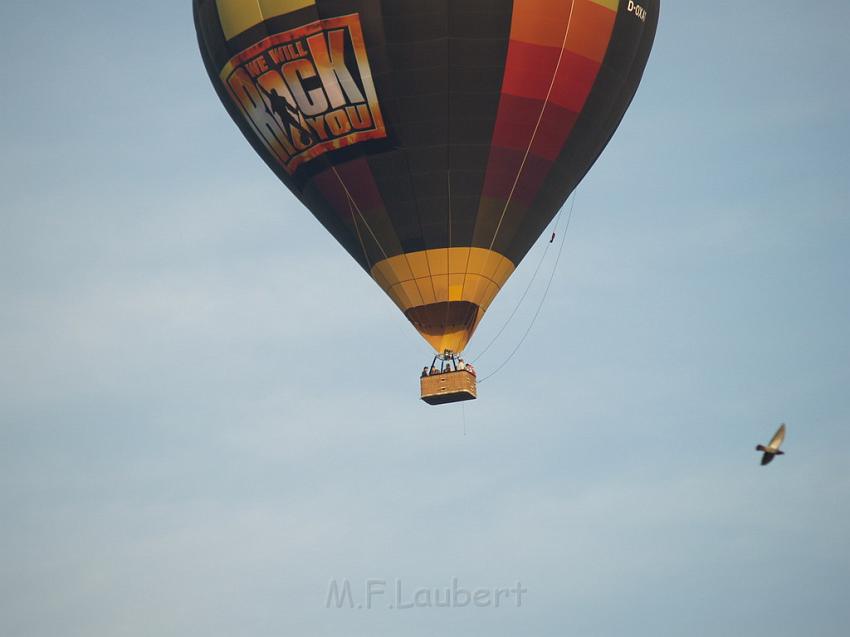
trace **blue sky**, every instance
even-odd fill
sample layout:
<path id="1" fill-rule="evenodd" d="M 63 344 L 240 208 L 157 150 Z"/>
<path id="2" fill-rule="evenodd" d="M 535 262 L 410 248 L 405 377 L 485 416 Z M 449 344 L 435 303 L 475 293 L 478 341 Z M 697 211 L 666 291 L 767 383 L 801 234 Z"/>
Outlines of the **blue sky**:
<path id="1" fill-rule="evenodd" d="M 814 8 L 781 0 L 770 3 L 664 3 L 657 42 L 641 89 L 619 132 L 581 187 L 562 261 L 542 313 L 520 354 L 465 407 L 430 408 L 417 401 L 417 377 L 429 350 L 389 301 L 258 160 L 215 98 L 197 52 L 189 2 L 112 3 L 6 2 L 0 5 L 3 91 L 0 95 L 0 298 L 0 632 L 7 637 L 381 635 L 844 636 L 850 629 L 850 473 L 847 468 L 850 414 L 849 172 L 850 108 L 848 4 L 824 0 Z M 401 580 L 406 589 L 447 587 L 455 577 L 466 588 L 527 587 L 523 608 L 326 610 L 328 583 L 348 578 L 357 594 L 366 579 Z M 527 285 L 540 245 L 496 301 L 469 350 L 472 355 L 498 330 Z M 538 281 L 513 325 L 477 365 L 484 374 L 498 366 L 520 338 L 546 281 Z M 763 470 L 752 446 L 767 439 L 781 420 L 788 422 L 787 455 Z"/>

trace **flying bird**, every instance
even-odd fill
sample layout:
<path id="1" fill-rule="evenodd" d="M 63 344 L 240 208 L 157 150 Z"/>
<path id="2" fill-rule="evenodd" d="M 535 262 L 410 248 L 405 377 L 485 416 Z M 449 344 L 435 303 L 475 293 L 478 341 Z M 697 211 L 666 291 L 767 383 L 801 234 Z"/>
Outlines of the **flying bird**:
<path id="1" fill-rule="evenodd" d="M 761 464 L 763 466 L 768 464 L 773 460 L 776 455 L 784 455 L 784 452 L 779 449 L 785 437 L 786 427 L 785 423 L 782 423 L 767 446 L 759 444 L 755 450 L 764 452 L 762 457 Z"/>

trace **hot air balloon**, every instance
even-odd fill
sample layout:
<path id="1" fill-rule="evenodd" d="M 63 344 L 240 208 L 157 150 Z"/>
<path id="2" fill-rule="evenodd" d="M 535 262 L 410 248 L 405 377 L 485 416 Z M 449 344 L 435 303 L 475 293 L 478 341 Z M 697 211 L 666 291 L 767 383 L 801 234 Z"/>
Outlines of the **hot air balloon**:
<path id="1" fill-rule="evenodd" d="M 450 360 L 463 351 L 496 295 L 601 153 L 623 117 L 641 79 L 655 35 L 661 0 L 398 0 L 192 0 L 202 58 L 221 101 L 257 153 L 393 301 L 439 356 Z M 475 397 L 472 391 L 446 390 L 450 398 Z"/>

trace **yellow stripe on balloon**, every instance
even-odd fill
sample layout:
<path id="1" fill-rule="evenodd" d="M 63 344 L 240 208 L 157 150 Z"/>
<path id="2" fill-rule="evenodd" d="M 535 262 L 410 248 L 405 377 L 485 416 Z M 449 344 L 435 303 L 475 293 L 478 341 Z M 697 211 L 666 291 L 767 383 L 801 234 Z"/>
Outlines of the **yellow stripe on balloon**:
<path id="1" fill-rule="evenodd" d="M 602 6 L 610 9 L 616 11 L 618 8 L 620 0 L 590 0 L 590 1 Z"/>
<path id="2" fill-rule="evenodd" d="M 269 18 L 287 14 L 316 4 L 316 0 L 216 0 L 221 23 L 226 38 L 230 39 Z"/>

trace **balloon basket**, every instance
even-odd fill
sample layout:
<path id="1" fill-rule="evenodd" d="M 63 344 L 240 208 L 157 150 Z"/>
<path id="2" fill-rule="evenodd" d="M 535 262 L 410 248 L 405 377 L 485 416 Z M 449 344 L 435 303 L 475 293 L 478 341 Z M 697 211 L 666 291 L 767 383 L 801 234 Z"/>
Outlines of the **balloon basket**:
<path id="1" fill-rule="evenodd" d="M 434 374 L 420 378 L 421 399 L 430 405 L 438 405 L 477 399 L 477 389 L 476 376 L 467 369 Z"/>

